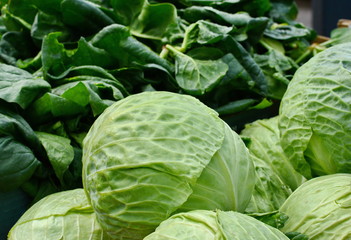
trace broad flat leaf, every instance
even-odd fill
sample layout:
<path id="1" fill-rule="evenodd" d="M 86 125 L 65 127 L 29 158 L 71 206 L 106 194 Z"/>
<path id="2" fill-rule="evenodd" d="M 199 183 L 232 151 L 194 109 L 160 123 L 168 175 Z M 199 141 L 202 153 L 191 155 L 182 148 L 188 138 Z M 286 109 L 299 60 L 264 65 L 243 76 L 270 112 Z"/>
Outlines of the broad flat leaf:
<path id="1" fill-rule="evenodd" d="M 202 45 L 215 43 L 222 39 L 225 35 L 231 33 L 229 32 L 233 31 L 233 27 L 229 27 L 209 22 L 209 21 L 200 20 L 195 23 L 191 24 L 186 30 L 184 38 L 182 45 L 182 48 L 184 51 L 192 47 L 193 44 L 197 43 Z"/>
<path id="2" fill-rule="evenodd" d="M 175 55 L 175 63 L 176 73 L 175 78 L 180 88 L 181 88 L 186 92 L 193 95 L 202 95 L 209 91 L 219 83 L 219 82 L 225 75 L 228 70 L 228 65 L 221 60 L 200 60 L 194 59 L 184 54 L 169 46 L 168 49 L 172 51 Z"/>
<path id="3" fill-rule="evenodd" d="M 74 152 L 73 148 L 70 144 L 71 141 L 67 138 L 43 132 L 36 132 L 36 133 L 44 147 L 47 153 L 50 162 L 58 179 L 59 179 L 62 185 L 64 181 L 63 177 L 65 173 L 68 169 L 70 165 L 74 158 Z"/>
<path id="4" fill-rule="evenodd" d="M 166 3 L 152 4 L 146 3 L 143 8 L 141 12 L 135 20 L 130 26 L 132 34 L 141 37 L 145 38 L 161 40 L 165 33 L 165 32 L 170 25 L 176 23 L 177 11 L 176 7 L 170 3 Z"/>
<path id="5" fill-rule="evenodd" d="M 120 23 L 128 26 L 134 22 L 134 21 L 139 15 L 142 10 L 144 5 L 147 1 L 143 0 L 131 0 L 127 1 L 123 0 L 109 0 L 110 5 L 111 5 L 114 10 L 116 15 L 117 15 L 121 22 Z"/>
<path id="6" fill-rule="evenodd" d="M 19 187 L 24 183 L 29 180 L 37 168 L 40 164 L 39 160 L 35 156 L 30 148 L 17 141 L 11 136 L 2 136 L 0 139 L 0 147 L 1 151 L 0 160 L 0 191 L 7 191 L 15 189 Z"/>
<path id="7" fill-rule="evenodd" d="M 234 81 L 231 83 L 239 87 L 239 89 L 249 89 L 257 92 L 262 96 L 266 96 L 267 92 L 267 81 L 261 69 L 250 54 L 240 43 L 230 36 L 226 36 L 223 40 L 218 43 L 219 48 L 224 49 L 222 50 L 228 52 L 227 56 L 232 61 L 240 63 L 241 66 L 239 68 L 236 72 L 242 74 L 244 77 L 243 82 L 247 82 L 244 84 L 238 84 Z M 233 76 L 234 79 L 239 77 Z M 228 80 L 232 79 L 232 77 L 229 79 Z"/>
<path id="8" fill-rule="evenodd" d="M 110 53 L 112 57 L 116 59 L 121 67 L 130 66 L 134 62 L 141 64 L 153 63 L 164 67 L 167 71 L 172 72 L 173 68 L 168 61 L 160 57 L 159 55 L 146 45 L 139 41 L 135 38 L 131 36 L 129 29 L 125 26 L 117 24 L 113 24 L 104 28 L 92 38 L 91 43 L 94 46 L 105 50 Z"/>
<path id="9" fill-rule="evenodd" d="M 58 16 L 45 13 L 41 11 L 39 11 L 35 17 L 34 21 L 31 28 L 31 37 L 34 39 L 41 41 L 44 37 L 50 33 L 55 32 L 60 32 L 62 33 L 62 37 L 64 38 L 69 35 L 69 31 L 65 26 L 61 19 Z"/>
<path id="10" fill-rule="evenodd" d="M 88 36 L 97 32 L 102 28 L 109 25 L 114 23 L 114 20 L 109 17 L 102 9 L 100 9 L 101 6 L 85 0 L 63 0 L 61 3 L 61 9 L 62 19 L 65 24 L 73 28 L 77 31 L 84 35 L 88 35 Z"/>
<path id="11" fill-rule="evenodd" d="M 0 98 L 8 102 L 12 103 L 16 103 L 24 109 L 28 107 L 31 102 L 42 95 L 51 89 L 49 83 L 42 79 L 36 78 L 34 77 L 28 72 L 12 66 L 0 63 Z"/>
<path id="12" fill-rule="evenodd" d="M 37 124 L 42 123 L 55 117 L 60 117 L 71 116 L 84 113 L 85 112 L 85 108 L 76 103 L 70 100 L 57 95 L 52 93 L 46 93 L 40 98 L 35 101 L 27 110 L 27 114 L 33 124 Z"/>

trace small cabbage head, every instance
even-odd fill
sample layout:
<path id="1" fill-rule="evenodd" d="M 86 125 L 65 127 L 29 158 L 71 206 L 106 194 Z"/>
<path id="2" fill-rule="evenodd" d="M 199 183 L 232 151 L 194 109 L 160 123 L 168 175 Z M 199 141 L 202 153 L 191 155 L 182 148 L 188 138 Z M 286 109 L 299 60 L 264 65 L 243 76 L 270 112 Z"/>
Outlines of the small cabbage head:
<path id="1" fill-rule="evenodd" d="M 329 174 L 338 173 L 351 173 L 351 43 L 345 43 L 336 45 L 325 50 L 316 55 L 297 70 L 287 89 L 281 101 L 279 125 L 282 147 L 295 169 L 308 178 Z"/>
<path id="2" fill-rule="evenodd" d="M 276 173 L 283 183 L 288 186 L 291 190 L 295 190 L 299 186 L 306 180 L 301 174 L 294 169 L 288 158 L 285 154 L 281 146 L 280 134 L 278 126 L 279 116 L 277 116 L 267 119 L 257 120 L 251 123 L 245 125 L 245 128 L 241 131 L 240 136 L 244 139 L 247 146 L 250 152 L 262 161 L 266 163 L 267 167 L 271 168 L 274 173 Z"/>
<path id="3" fill-rule="evenodd" d="M 223 211 L 219 210 L 215 211 L 203 210 L 194 210 L 194 211 L 179 213 L 170 217 L 159 225 L 154 232 L 145 237 L 144 240 L 163 240 L 167 239 L 188 240 L 227 240 L 225 239 L 246 240 L 250 239 L 259 240 L 285 240 L 289 239 L 287 236 L 277 229 L 270 226 L 250 216 L 238 212 L 230 211 Z"/>
<path id="4" fill-rule="evenodd" d="M 194 97 L 168 92 L 157 91 L 137 94 L 132 95 L 115 103 L 104 111 L 93 124 L 84 141 L 83 148 L 83 183 L 99 221 L 104 229 L 113 237 L 119 239 L 141 239 L 153 231 L 163 221 L 173 214 L 179 212 L 197 209 L 217 209 L 244 211 L 250 199 L 254 185 L 255 174 L 248 150 L 241 139 L 224 121 L 220 119 L 215 111 L 206 106 Z"/>
<path id="5" fill-rule="evenodd" d="M 279 210 L 289 217 L 281 231 L 285 232 L 299 232 L 308 236 L 310 240 L 320 240 L 331 239 L 346 240 L 351 239 L 351 174 L 343 173 L 338 173 L 314 178 L 304 183 L 292 193 Z"/>
<path id="6" fill-rule="evenodd" d="M 97 240 L 110 239 L 106 233 L 104 233 L 97 220 L 94 212 L 88 201 L 84 189 L 75 189 L 73 190 L 63 191 L 49 195 L 40 200 L 27 210 L 11 229 L 8 235 L 8 240 L 55 240 L 68 239 L 87 240 L 85 239 Z"/>

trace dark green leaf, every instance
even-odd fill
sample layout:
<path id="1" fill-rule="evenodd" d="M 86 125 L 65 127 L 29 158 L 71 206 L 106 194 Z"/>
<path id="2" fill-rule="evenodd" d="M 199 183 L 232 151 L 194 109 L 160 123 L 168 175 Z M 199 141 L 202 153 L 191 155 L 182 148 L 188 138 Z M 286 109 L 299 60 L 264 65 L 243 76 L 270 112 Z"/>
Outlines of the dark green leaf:
<path id="1" fill-rule="evenodd" d="M 267 37 L 271 37 L 270 38 L 282 41 L 293 40 L 300 38 L 305 38 L 309 39 L 314 37 L 311 36 L 314 34 L 310 30 L 305 27 L 298 25 L 297 26 L 291 25 L 282 24 L 280 25 L 274 25 L 274 24 L 270 27 L 272 28 L 268 28 L 264 31 L 264 35 Z"/>
<path id="2" fill-rule="evenodd" d="M 274 211 L 272 212 L 262 213 L 258 213 L 248 214 L 251 216 L 273 227 L 278 229 L 283 227 L 285 223 L 288 219 L 288 216 L 285 214 L 278 211 Z"/>
<path id="3" fill-rule="evenodd" d="M 282 23 L 291 23 L 297 18 L 298 12 L 298 7 L 295 0 L 271 0 L 272 8 L 269 13 L 270 18 L 272 18 L 275 22 Z"/>
<path id="4" fill-rule="evenodd" d="M 232 61 L 238 62 L 242 66 L 238 70 L 234 72 L 235 73 L 240 73 L 242 76 L 244 73 L 246 84 L 237 84 L 236 82 L 232 82 L 232 84 L 236 85 L 238 88 L 251 89 L 259 93 L 260 95 L 265 96 L 267 95 L 267 82 L 265 77 L 261 69 L 257 64 L 252 57 L 241 44 L 232 37 L 228 36 L 219 43 L 219 47 L 224 51 L 232 54 L 226 56 L 228 57 L 233 56 Z M 238 79 L 237 75 L 230 78 Z M 233 73 L 229 72 L 230 74 L 234 74 Z"/>
<path id="5" fill-rule="evenodd" d="M 91 41 L 92 45 L 99 48 L 104 49 L 110 53 L 112 57 L 118 60 L 120 67 L 130 66 L 132 62 L 136 62 L 140 64 L 154 63 L 163 67 L 170 72 L 174 71 L 172 67 L 166 60 L 162 58 L 147 46 L 131 36 L 128 28 L 122 25 L 114 24 L 103 29 L 97 34 L 94 37 Z"/>
<path id="6" fill-rule="evenodd" d="M 241 99 L 236 101 L 230 102 L 228 103 L 215 109 L 219 114 L 220 115 L 226 115 L 235 113 L 246 110 L 258 102 L 257 101 L 256 99 Z"/>
<path id="7" fill-rule="evenodd" d="M 84 107 L 72 101 L 57 95 L 50 93 L 46 93 L 40 98 L 35 101 L 27 110 L 27 118 L 31 119 L 31 124 L 36 125 L 41 124 L 54 118 L 61 117 L 66 117 L 84 113 L 86 110 Z"/>
<path id="8" fill-rule="evenodd" d="M 15 189 L 19 187 L 31 177 L 40 163 L 34 155 L 30 148 L 24 145 L 17 141 L 11 136 L 2 136 L 0 139 L 0 146 L 1 150 L 0 161 L 0 191 L 7 191 Z"/>
<path id="9" fill-rule="evenodd" d="M 233 28 L 217 24 L 202 20 L 200 20 L 195 23 L 190 25 L 186 30 L 183 42 L 181 47 L 183 51 L 187 51 L 186 50 L 191 48 L 193 44 L 198 44 L 202 45 L 211 44 L 215 43 L 221 40 L 221 39 L 232 31 L 233 31 Z"/>
<path id="10" fill-rule="evenodd" d="M 34 44 L 32 40 L 27 32 L 23 32 L 7 31 L 2 37 L 0 41 L 0 58 L 6 63 L 13 65 L 15 65 L 18 59 L 25 59 L 30 58 L 35 56 L 38 49 Z"/>
<path id="11" fill-rule="evenodd" d="M 64 23 L 73 28 L 77 31 L 84 35 L 88 35 L 93 34 L 97 32 L 102 28 L 109 25 L 115 23 L 112 19 L 99 8 L 99 5 L 93 3 L 85 0 L 63 0 L 61 4 L 62 15 Z"/>
<path id="12" fill-rule="evenodd" d="M 66 138 L 60 136 L 42 132 L 36 132 L 36 133 L 44 147 L 47 153 L 49 160 L 58 179 L 60 180 L 61 184 L 65 184 L 63 178 L 65 173 L 68 169 L 70 165 L 74 158 L 74 152 L 73 148 L 70 144 L 70 140 Z"/>
<path id="13" fill-rule="evenodd" d="M 245 40 L 248 38 L 253 43 L 257 41 L 263 33 L 268 23 L 268 18 L 264 17 L 259 17 L 255 18 L 251 17 L 248 13 L 244 12 L 232 13 L 221 11 L 211 7 L 203 7 L 194 6 L 187 8 L 181 12 L 183 18 L 190 22 L 195 22 L 201 20 L 207 19 L 215 23 L 232 27 L 236 29 L 231 35 L 235 35 L 238 40 Z"/>
<path id="14" fill-rule="evenodd" d="M 50 90 L 50 85 L 45 81 L 43 79 L 35 78 L 28 72 L 12 66 L 4 64 L 0 64 L 0 98 L 8 102 L 12 103 L 16 103 L 24 109 L 33 101 L 42 95 L 46 92 Z"/>
<path id="15" fill-rule="evenodd" d="M 127 1 L 121 0 L 109 0 L 110 5 L 112 6 L 116 14 L 120 20 L 121 21 L 120 23 L 125 25 L 128 26 L 138 17 L 143 8 L 146 1 L 144 0 L 131 0 Z"/>
<path id="16" fill-rule="evenodd" d="M 133 35 L 145 38 L 161 40 L 165 33 L 167 29 L 171 24 L 175 24 L 177 15 L 177 10 L 174 5 L 168 3 L 152 4 L 146 3 L 142 9 L 141 13 L 138 16 L 131 24 L 130 28 Z"/>
<path id="17" fill-rule="evenodd" d="M 174 48 L 170 46 L 166 47 L 174 54 L 175 58 L 175 63 L 176 73 L 175 78 L 180 88 L 189 94 L 194 95 L 202 95 L 214 88 L 225 75 L 228 70 L 228 65 L 224 63 L 221 59 L 215 60 L 200 60 L 194 59 L 180 52 Z"/>
<path id="18" fill-rule="evenodd" d="M 50 33 L 55 32 L 61 32 L 61 38 L 66 38 L 70 35 L 69 31 L 58 16 L 49 14 L 39 11 L 36 16 L 32 25 L 31 30 L 31 34 L 32 38 L 40 42 L 40 44 L 44 37 Z"/>

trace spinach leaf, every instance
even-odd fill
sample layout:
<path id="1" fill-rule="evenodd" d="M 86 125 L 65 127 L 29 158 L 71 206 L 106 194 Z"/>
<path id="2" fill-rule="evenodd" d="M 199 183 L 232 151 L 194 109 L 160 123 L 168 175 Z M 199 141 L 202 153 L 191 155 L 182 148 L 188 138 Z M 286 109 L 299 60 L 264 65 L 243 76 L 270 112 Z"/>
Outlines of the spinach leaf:
<path id="1" fill-rule="evenodd" d="M 157 54 L 149 47 L 131 36 L 130 32 L 128 28 L 122 25 L 117 24 L 113 24 L 109 26 L 104 28 L 97 34 L 94 37 L 91 41 L 92 45 L 101 49 L 108 51 L 119 63 L 119 67 L 123 67 L 130 66 L 134 62 L 141 64 L 145 64 L 152 63 L 157 64 L 165 68 L 168 72 L 173 72 L 173 67 L 166 60 L 162 58 Z"/>
<path id="2" fill-rule="evenodd" d="M 70 143 L 69 139 L 56 135 L 51 134 L 43 132 L 36 132 L 39 139 L 43 145 L 47 153 L 50 162 L 57 177 L 60 181 L 62 185 L 65 185 L 64 180 L 64 174 L 68 169 L 74 158 L 74 150 Z"/>
<path id="3" fill-rule="evenodd" d="M 93 34 L 97 32 L 102 28 L 109 25 L 114 23 L 114 20 L 109 17 L 105 12 L 101 10 L 99 5 L 93 3 L 85 0 L 63 0 L 61 4 L 62 18 L 64 23 L 68 26 L 72 27 L 83 35 L 89 35 Z"/>
<path id="4" fill-rule="evenodd" d="M 43 79 L 33 77 L 33 75 L 26 71 L 13 66 L 8 65 L 0 63 L 0 98 L 8 102 L 12 103 L 16 103 L 24 109 L 34 100 L 42 95 L 46 92 L 50 90 L 51 86 Z"/>
<path id="5" fill-rule="evenodd" d="M 134 21 L 139 15 L 143 8 L 146 2 L 145 0 L 132 0 L 128 1 L 118 0 L 110 0 L 109 3 L 113 9 L 115 13 L 120 20 L 119 23 L 127 26 L 131 25 Z"/>
<path id="6" fill-rule="evenodd" d="M 194 95 L 202 95 L 207 92 L 213 89 L 219 82 L 224 76 L 228 70 L 228 65 L 223 62 L 220 59 L 216 60 L 200 60 L 194 59 L 182 53 L 171 46 L 166 47 L 174 54 L 175 58 L 175 66 L 176 76 L 175 78 L 180 88 L 189 94 Z"/>
<path id="7" fill-rule="evenodd" d="M 229 74 L 236 74 L 231 76 L 228 76 L 228 78 L 233 79 L 238 79 L 236 73 L 243 73 L 244 81 L 239 84 L 232 82 L 238 89 L 243 88 L 250 89 L 258 93 L 262 96 L 267 96 L 267 82 L 262 70 L 254 60 L 250 54 L 240 43 L 230 36 L 226 36 L 223 40 L 219 42 L 219 46 L 225 52 L 230 53 L 231 54 L 226 56 L 232 56 L 236 59 L 231 61 L 237 62 L 241 64 L 236 67 L 237 71 L 229 72 Z"/>
<path id="8" fill-rule="evenodd" d="M 177 15 L 177 11 L 174 5 L 169 3 L 150 4 L 146 2 L 143 7 L 142 10 L 135 20 L 130 24 L 131 32 L 134 35 L 139 37 L 152 39 L 161 40 L 169 26 L 175 23 Z"/>
<path id="9" fill-rule="evenodd" d="M 0 59 L 5 63 L 12 65 L 16 65 L 16 61 L 19 59 L 27 59 L 33 57 L 38 49 L 34 44 L 28 32 L 7 31 L 9 32 L 4 33 L 0 41 Z"/>
<path id="10" fill-rule="evenodd" d="M 221 11 L 211 7 L 203 7 L 193 6 L 180 11 L 182 18 L 190 22 L 194 22 L 205 19 L 208 19 L 213 22 L 219 24 L 234 27 L 235 29 L 235 35 L 242 40 L 248 39 L 254 43 L 259 39 L 266 27 L 269 19 L 265 17 L 252 17 L 246 12 L 230 13 L 223 11 Z"/>

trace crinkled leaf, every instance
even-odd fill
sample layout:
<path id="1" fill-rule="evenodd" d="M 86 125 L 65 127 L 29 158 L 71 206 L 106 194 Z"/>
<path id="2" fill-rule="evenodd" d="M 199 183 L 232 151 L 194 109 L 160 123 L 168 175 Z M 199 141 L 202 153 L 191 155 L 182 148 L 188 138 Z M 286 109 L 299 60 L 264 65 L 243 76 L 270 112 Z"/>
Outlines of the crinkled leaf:
<path id="1" fill-rule="evenodd" d="M 83 146 L 83 182 L 92 202 L 95 211 L 99 212 L 98 217 L 99 221 L 112 236 L 120 236 L 138 239 L 153 231 L 156 226 L 184 203 L 192 192 L 192 187 L 221 145 L 224 137 L 223 124 L 215 112 L 193 97 L 167 92 L 155 91 L 157 92 L 145 92 L 132 95 L 117 102 L 102 113 L 94 123 L 86 137 Z"/>
<path id="2" fill-rule="evenodd" d="M 32 207 L 28 209 L 12 228 L 8 236 L 10 240 L 21 239 L 31 235 L 32 238 L 45 240 L 54 239 L 89 239 L 96 240 L 109 239 L 105 233 L 104 233 L 96 219 L 94 212 L 86 197 L 83 189 L 79 188 L 77 189 L 51 194 L 33 205 Z"/>

